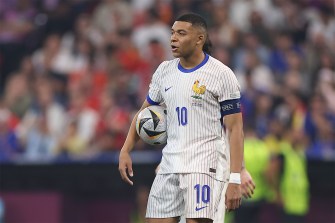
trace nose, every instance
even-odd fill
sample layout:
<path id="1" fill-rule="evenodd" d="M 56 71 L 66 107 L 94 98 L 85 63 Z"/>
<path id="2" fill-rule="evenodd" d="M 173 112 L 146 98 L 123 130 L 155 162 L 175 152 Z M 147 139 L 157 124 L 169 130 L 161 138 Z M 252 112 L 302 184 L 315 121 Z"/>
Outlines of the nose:
<path id="1" fill-rule="evenodd" d="M 175 34 L 171 34 L 171 39 L 170 37 L 171 42 L 176 42 L 177 40 L 177 39 Z"/>

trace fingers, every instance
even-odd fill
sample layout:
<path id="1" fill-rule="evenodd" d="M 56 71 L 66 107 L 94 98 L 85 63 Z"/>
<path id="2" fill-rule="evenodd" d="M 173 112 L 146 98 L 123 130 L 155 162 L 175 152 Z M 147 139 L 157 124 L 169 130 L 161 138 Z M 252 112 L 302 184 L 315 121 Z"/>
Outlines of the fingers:
<path id="1" fill-rule="evenodd" d="M 119 160 L 119 170 L 122 180 L 123 180 L 127 183 L 131 185 L 133 185 L 133 181 L 130 180 L 129 176 L 132 177 L 133 177 L 132 161 L 130 156 L 129 153 L 122 150 L 121 149 Z"/>
<path id="2" fill-rule="evenodd" d="M 256 187 L 255 183 L 251 180 L 249 182 L 248 180 L 247 188 L 248 186 L 249 194 L 249 198 L 251 198 L 251 197 L 254 193 L 254 191 Z"/>
<path id="3" fill-rule="evenodd" d="M 248 190 L 244 187 L 242 189 L 242 194 L 245 199 L 251 198 L 250 197 L 250 195 Z"/>
<path id="4" fill-rule="evenodd" d="M 128 174 L 131 178 L 132 176 L 133 178 L 133 172 L 131 164 L 128 168 L 127 166 Z"/>
<path id="5" fill-rule="evenodd" d="M 242 193 L 243 197 L 247 199 L 247 198 L 251 198 L 254 193 L 255 187 L 256 189 L 255 183 L 251 180 L 248 181 L 243 184 L 242 185 Z"/>
<path id="6" fill-rule="evenodd" d="M 234 199 L 227 199 L 226 202 L 226 210 L 229 212 L 235 210 L 235 209 L 239 208 L 242 203 L 242 199 L 240 198 L 236 198 Z"/>
<path id="7" fill-rule="evenodd" d="M 250 183 L 252 186 L 252 191 L 253 193 L 256 188 L 256 185 L 252 179 L 250 182 Z"/>
<path id="8" fill-rule="evenodd" d="M 133 173 L 132 166 L 131 164 L 120 164 L 119 169 L 120 174 L 122 179 L 123 180 L 128 183 L 128 184 L 133 185 L 133 181 L 130 180 L 128 176 L 133 177 Z"/>
<path id="9" fill-rule="evenodd" d="M 227 190 L 225 203 L 226 207 L 226 209 L 228 212 L 236 209 L 240 206 L 242 201 L 241 196 L 241 191 L 237 191 L 241 189 L 236 190 L 236 187 L 234 192 L 234 189 L 231 190 Z"/>
<path id="10" fill-rule="evenodd" d="M 249 191 L 247 185 L 246 184 L 242 184 L 241 186 L 242 192 L 243 197 L 247 199 L 248 197 L 249 199 L 250 194 L 249 196 Z"/>
<path id="11" fill-rule="evenodd" d="M 242 196 L 247 199 L 249 197 L 248 192 L 248 190 L 246 184 L 242 184 L 241 186 L 242 192 Z"/>
<path id="12" fill-rule="evenodd" d="M 232 210 L 232 203 L 230 199 L 228 199 L 227 195 L 225 198 L 225 203 L 226 211 L 229 212 Z"/>

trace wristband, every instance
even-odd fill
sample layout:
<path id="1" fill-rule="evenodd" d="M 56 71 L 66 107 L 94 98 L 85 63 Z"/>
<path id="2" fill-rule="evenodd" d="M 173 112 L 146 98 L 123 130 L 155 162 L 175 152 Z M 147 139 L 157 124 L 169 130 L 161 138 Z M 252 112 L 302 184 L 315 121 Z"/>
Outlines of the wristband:
<path id="1" fill-rule="evenodd" d="M 241 177 L 240 173 L 230 173 L 229 182 L 229 183 L 240 184 L 241 184 Z"/>

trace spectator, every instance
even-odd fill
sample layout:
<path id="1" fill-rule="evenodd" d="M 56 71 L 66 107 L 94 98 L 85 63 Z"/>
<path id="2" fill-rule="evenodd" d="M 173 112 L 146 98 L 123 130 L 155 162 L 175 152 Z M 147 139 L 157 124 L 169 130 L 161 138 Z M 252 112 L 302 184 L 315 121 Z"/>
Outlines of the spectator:
<path id="1" fill-rule="evenodd" d="M 32 96 L 28 82 L 26 78 L 26 77 L 19 73 L 18 73 L 11 75 L 11 76 L 6 85 L 4 95 L 4 102 L 13 113 L 20 118 L 23 117 L 23 116 L 28 109 L 30 104 L 32 100 Z"/>
<path id="2" fill-rule="evenodd" d="M 63 153 L 67 154 L 70 158 L 77 159 L 75 158 L 85 157 L 85 153 L 87 148 L 87 143 L 85 139 L 81 137 L 78 133 L 78 126 L 76 121 L 72 120 L 68 125 L 63 138 L 59 140 L 59 142 L 55 149 L 56 154 L 57 153 Z"/>
<path id="3" fill-rule="evenodd" d="M 51 159 L 54 158 L 55 153 L 54 149 L 56 145 L 56 140 L 52 137 L 51 137 L 47 123 L 45 114 L 41 115 L 43 116 L 38 117 L 38 120 L 36 120 L 36 123 L 27 134 L 25 146 L 25 151 L 24 155 L 25 159 L 31 162 L 41 163 L 42 162 L 50 162 Z"/>
<path id="4" fill-rule="evenodd" d="M 288 64 L 287 60 L 286 55 L 288 51 L 294 49 L 294 46 L 292 41 L 292 37 L 287 33 L 282 32 L 275 36 L 275 46 L 270 55 L 270 67 L 279 79 L 282 79 L 282 75 L 286 72 L 288 68 Z"/>
<path id="5" fill-rule="evenodd" d="M 254 34 L 259 40 L 264 46 L 268 47 L 272 45 L 272 42 L 269 28 L 265 25 L 264 17 L 260 11 L 255 10 L 251 12 L 250 18 L 251 26 L 250 31 L 254 33 Z M 272 14 L 271 18 L 273 16 Z M 263 61 L 266 62 L 268 61 Z"/>
<path id="6" fill-rule="evenodd" d="M 150 41 L 154 39 L 158 41 L 164 46 L 165 50 L 165 58 L 170 58 L 172 57 L 170 47 L 170 28 L 165 24 L 161 21 L 160 22 L 159 17 L 157 13 L 154 9 L 151 9 L 147 12 L 144 24 L 142 24 L 137 27 L 133 30 L 132 38 L 133 42 L 135 45 L 139 50 L 140 54 L 144 57 L 148 51 L 148 48 Z"/>
<path id="7" fill-rule="evenodd" d="M 334 113 L 332 113 L 324 106 L 325 102 L 324 98 L 319 95 L 314 95 L 311 100 L 309 106 L 310 109 L 307 113 L 306 118 L 304 124 L 304 130 L 306 134 L 310 140 L 310 146 L 307 152 L 309 156 L 320 158 L 334 157 L 334 151 L 335 140 L 334 142 L 335 117 Z"/>
<path id="8" fill-rule="evenodd" d="M 77 39 L 84 39 L 88 41 L 93 44 L 96 48 L 100 48 L 103 47 L 103 40 L 104 42 L 103 36 L 99 30 L 92 24 L 92 19 L 90 15 L 88 14 L 79 14 L 75 22 L 74 29 L 66 33 L 62 38 L 62 48 L 72 49 L 75 48 L 75 44 Z"/>
<path id="9" fill-rule="evenodd" d="M 14 131 L 10 127 L 10 123 L 11 115 L 9 110 L 5 108 L 1 101 L 0 102 L 0 162 L 6 161 L 15 160 L 16 156 L 18 156 L 22 150 L 20 143 Z"/>
<path id="10" fill-rule="evenodd" d="M 257 97 L 256 95 L 257 100 L 255 103 L 255 110 L 254 117 L 253 115 L 252 119 L 254 122 L 254 126 L 256 134 L 259 138 L 265 138 L 269 131 L 268 128 L 269 128 L 268 124 L 271 118 L 272 114 L 272 110 L 273 100 L 271 95 L 265 92 L 258 92 Z"/>
<path id="11" fill-rule="evenodd" d="M 39 77 L 35 82 L 35 91 L 36 89 L 35 97 L 36 101 L 33 102 L 31 107 L 25 114 L 20 123 L 17 129 L 19 136 L 22 141 L 26 141 L 30 131 L 33 129 L 42 129 L 37 126 L 43 127 L 44 123 L 46 125 L 45 129 L 47 129 L 48 137 L 52 138 L 55 141 L 57 141 L 62 133 L 65 125 L 65 112 L 63 107 L 59 104 L 55 102 L 54 98 L 54 94 L 52 90 L 50 80 L 46 77 Z"/>
<path id="12" fill-rule="evenodd" d="M 92 147 L 96 150 L 101 151 L 108 151 L 117 149 L 121 149 L 116 147 L 115 140 L 117 140 L 115 132 L 111 130 L 111 121 L 113 112 L 112 111 L 117 108 L 116 102 L 112 92 L 107 88 L 106 87 L 104 91 L 101 95 L 99 111 L 99 116 L 101 117 L 97 125 L 94 138 L 95 138 L 95 142 L 94 142 Z M 118 122 L 117 119 L 116 122 Z"/>
<path id="13" fill-rule="evenodd" d="M 238 31 L 234 25 L 233 25 L 229 19 L 229 15 L 228 10 L 225 6 L 214 7 L 213 29 L 212 27 L 210 35 L 215 45 L 222 45 L 226 47 L 235 47 L 237 43 L 237 37 Z"/>
<path id="14" fill-rule="evenodd" d="M 244 73 L 250 72 L 251 83 L 254 89 L 266 92 L 271 93 L 275 92 L 275 88 L 274 79 L 273 75 L 269 67 L 262 63 L 261 62 L 257 54 L 252 50 L 245 52 L 244 62 L 244 66 L 245 68 L 246 69 L 242 70 L 242 74 L 238 72 L 237 71 L 237 75 L 241 75 L 241 78 L 244 78 L 245 74 Z"/>
<path id="15" fill-rule="evenodd" d="M 209 21 L 211 41 L 218 47 L 213 49 L 213 55 L 224 63 L 233 67 L 241 84 L 242 94 L 242 107 L 246 125 L 255 128 L 258 134 L 271 144 L 271 152 L 279 151 L 280 145 L 287 142 L 284 136 L 288 128 L 295 130 L 303 129 L 309 140 L 307 155 L 319 158 L 332 158 L 334 119 L 335 114 L 334 91 L 334 20 L 331 1 L 319 2 L 315 1 L 309 2 L 237 0 L 232 1 L 164 0 L 154 1 L 150 0 L 132 1 L 111 0 L 89 1 L 64 1 L 56 0 L 40 2 L 23 0 L 0 1 L 0 30 L 0 92 L 3 96 L 4 108 L 10 112 L 9 130 L 14 132 L 24 144 L 42 139 L 46 141 L 54 141 L 59 144 L 60 136 L 64 137 L 64 129 L 68 129 L 72 134 L 85 139 L 86 148 L 77 150 L 85 153 L 93 151 L 108 151 L 118 149 L 119 141 L 125 136 L 124 127 L 129 121 L 129 115 L 142 103 L 138 100 L 147 94 L 147 86 L 152 73 L 160 62 L 171 58 L 170 41 L 169 37 L 172 18 L 186 11 L 193 11 L 205 15 Z M 77 128 L 73 125 L 62 127 L 64 120 L 76 120 Z M 143 143 L 139 148 L 148 147 Z M 310 103 L 307 108 L 305 102 Z"/>
<path id="16" fill-rule="evenodd" d="M 256 33 L 243 33 L 243 45 L 235 50 L 234 57 L 234 69 L 240 70 L 244 70 L 249 68 L 245 61 L 247 60 L 248 53 L 252 52 L 252 53 L 256 54 L 257 57 L 259 61 L 262 65 L 268 66 L 269 62 L 268 59 L 269 55 L 269 51 L 268 50 L 264 45 L 264 43 L 260 43 L 259 38 L 254 34 Z"/>
<path id="17" fill-rule="evenodd" d="M 334 55 L 329 52 L 323 52 L 321 55 L 321 67 L 319 70 L 317 75 L 319 78 L 317 82 L 317 89 L 323 97 L 327 106 L 334 115 L 335 113 L 335 101 L 333 100 L 335 96 L 335 64 Z"/>
<path id="18" fill-rule="evenodd" d="M 78 127 L 78 134 L 80 138 L 85 139 L 85 143 L 90 143 L 93 138 L 95 129 L 99 119 L 98 114 L 95 110 L 91 109 L 87 104 L 87 92 L 80 86 L 74 86 L 70 91 L 70 110 L 68 111 L 67 118 L 72 119 L 77 119 Z"/>
<path id="19" fill-rule="evenodd" d="M 271 172 L 273 177 L 278 177 L 276 187 L 277 193 L 276 202 L 281 207 L 283 214 L 281 222 L 294 223 L 302 223 L 306 222 L 306 214 L 308 213 L 309 205 L 309 183 L 307 175 L 307 169 L 306 158 L 304 152 L 304 147 L 302 143 L 303 138 L 300 131 L 294 130 L 287 130 L 288 143 L 282 144 L 281 146 L 280 153 L 277 157 L 273 159 L 271 165 L 272 165 Z"/>
<path id="20" fill-rule="evenodd" d="M 293 50 L 290 50 L 287 54 L 288 69 L 283 78 L 283 84 L 288 90 L 298 92 L 302 95 L 307 96 L 310 90 L 308 86 L 309 82 L 309 79 L 302 67 L 302 58 L 300 54 Z"/>
<path id="21" fill-rule="evenodd" d="M 249 172 L 252 176 L 257 188 L 254 193 L 250 199 L 243 199 L 243 202 L 240 208 L 234 213 L 235 217 L 235 223 L 243 223 L 247 222 L 252 223 L 259 223 L 262 210 L 265 204 L 269 185 L 268 184 L 267 180 L 269 161 L 270 163 L 270 152 L 265 143 L 257 137 L 255 133 L 250 128 L 245 131 L 245 137 L 244 156 L 245 162 Z"/>
<path id="22" fill-rule="evenodd" d="M 97 7 L 93 15 L 93 21 L 95 26 L 104 34 L 109 34 L 116 33 L 121 30 L 128 29 L 132 27 L 133 21 L 132 15 L 133 15 L 131 6 L 127 1 L 115 0 L 103 0 Z"/>
<path id="23" fill-rule="evenodd" d="M 70 63 L 69 65 L 68 60 L 69 53 L 65 50 L 61 48 L 60 41 L 60 35 L 58 34 L 52 34 L 47 37 L 47 38 L 44 43 L 43 48 L 36 50 L 32 56 L 33 65 L 36 72 L 40 74 L 47 73 L 50 71 L 53 71 L 59 73 L 66 74 L 69 70 Z"/>
<path id="24" fill-rule="evenodd" d="M 309 37 L 312 42 L 323 41 L 324 41 L 326 46 L 331 50 L 335 50 L 335 20 L 331 7 L 327 7 L 326 5 L 321 5 L 320 10 L 319 16 L 317 19 L 313 20 L 311 26 L 310 26 L 308 31 Z"/>

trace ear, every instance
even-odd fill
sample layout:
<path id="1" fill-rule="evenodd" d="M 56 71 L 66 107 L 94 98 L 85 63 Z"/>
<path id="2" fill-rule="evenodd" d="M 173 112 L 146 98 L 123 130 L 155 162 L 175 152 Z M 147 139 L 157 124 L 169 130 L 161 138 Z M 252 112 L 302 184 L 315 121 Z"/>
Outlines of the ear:
<path id="1" fill-rule="evenodd" d="M 203 45 L 205 41 L 205 35 L 202 33 L 198 35 L 198 38 L 197 45 Z"/>

